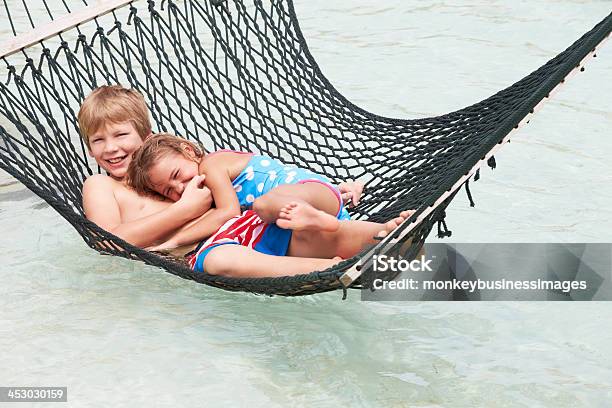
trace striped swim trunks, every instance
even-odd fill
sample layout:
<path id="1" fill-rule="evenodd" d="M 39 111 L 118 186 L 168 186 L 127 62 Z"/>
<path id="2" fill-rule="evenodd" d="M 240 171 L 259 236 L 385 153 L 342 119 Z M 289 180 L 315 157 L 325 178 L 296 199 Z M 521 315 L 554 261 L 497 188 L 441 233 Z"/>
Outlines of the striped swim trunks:
<path id="1" fill-rule="evenodd" d="M 240 245 L 253 249 L 258 252 L 271 255 L 282 256 L 286 255 L 289 245 L 291 239 L 292 231 L 280 228 L 274 224 L 266 224 L 261 219 L 253 210 L 248 210 L 239 215 L 234 217 L 229 220 L 220 227 L 215 234 L 199 245 L 195 252 L 186 259 L 193 270 L 197 272 L 205 272 L 204 261 L 209 252 L 217 246 L 229 244 Z"/>

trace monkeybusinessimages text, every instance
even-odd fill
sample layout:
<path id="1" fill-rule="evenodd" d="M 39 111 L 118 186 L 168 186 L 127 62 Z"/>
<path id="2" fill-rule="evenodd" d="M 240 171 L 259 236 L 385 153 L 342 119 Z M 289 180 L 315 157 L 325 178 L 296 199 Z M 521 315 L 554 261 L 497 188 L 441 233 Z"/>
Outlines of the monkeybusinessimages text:
<path id="1" fill-rule="evenodd" d="M 479 290 L 552 290 L 567 293 L 573 290 L 584 290 L 588 288 L 585 281 L 574 280 L 570 281 L 535 279 L 531 280 L 514 280 L 510 279 L 488 280 L 477 279 L 473 280 L 460 280 L 455 278 L 446 280 L 423 280 L 411 278 L 400 279 L 389 281 L 378 278 L 373 280 L 373 289 L 378 290 L 460 290 L 471 292 Z M 424 255 L 412 260 L 391 257 L 386 255 L 374 255 L 373 260 L 373 266 L 374 272 L 433 272 L 432 263 L 434 259 L 427 259 Z"/>

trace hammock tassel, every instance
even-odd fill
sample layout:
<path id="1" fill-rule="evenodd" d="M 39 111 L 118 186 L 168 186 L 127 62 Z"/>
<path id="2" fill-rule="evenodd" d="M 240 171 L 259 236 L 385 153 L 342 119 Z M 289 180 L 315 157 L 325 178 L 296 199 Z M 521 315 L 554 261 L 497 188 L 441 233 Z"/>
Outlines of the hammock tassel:
<path id="1" fill-rule="evenodd" d="M 445 211 L 443 211 L 439 220 L 438 221 L 438 230 L 437 237 L 440 238 L 450 237 L 452 235 L 452 231 L 448 230 L 447 225 L 445 221 L 446 214 Z"/>
<path id="2" fill-rule="evenodd" d="M 348 291 L 347 292 L 347 288 L 341 281 L 341 287 L 343 292 L 342 299 L 340 300 L 345 300 L 347 299 L 347 295 Z"/>
<path id="3" fill-rule="evenodd" d="M 495 169 L 496 167 L 496 161 L 494 156 L 492 156 L 488 159 L 487 164 L 491 169 Z"/>
<path id="4" fill-rule="evenodd" d="M 7 67 L 9 72 L 7 76 L 8 76 L 8 78 L 5 84 L 6 85 L 8 86 L 10 83 L 12 77 L 15 76 L 16 72 L 16 68 L 13 66 L 11 65 Z"/>
<path id="5" fill-rule="evenodd" d="M 480 168 L 478 168 L 475 173 L 473 180 L 476 181 L 478 181 L 480 177 Z"/>
<path id="6" fill-rule="evenodd" d="M 470 204 L 471 207 L 475 207 L 475 203 L 472 196 L 471 192 L 469 188 L 469 178 L 465 183 L 465 188 L 467 196 L 469 200 Z"/>

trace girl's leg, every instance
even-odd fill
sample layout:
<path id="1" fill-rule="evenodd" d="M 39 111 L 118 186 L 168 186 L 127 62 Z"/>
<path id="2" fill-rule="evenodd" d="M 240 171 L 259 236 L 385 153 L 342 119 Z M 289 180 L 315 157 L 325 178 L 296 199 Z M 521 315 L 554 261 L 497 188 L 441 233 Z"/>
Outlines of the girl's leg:
<path id="1" fill-rule="evenodd" d="M 249 248 L 237 245 L 221 245 L 212 249 L 205 259 L 205 268 L 208 273 L 218 275 L 236 277 L 268 277 L 289 276 L 307 273 L 317 270 L 324 270 L 338 263 L 339 258 L 331 259 L 320 259 L 337 257 L 346 258 L 353 256 L 361 250 L 364 245 L 375 243 L 374 236 L 384 236 L 396 228 L 405 219 L 410 216 L 410 211 L 403 211 L 399 217 L 384 224 L 361 221 L 342 221 L 340 227 L 337 232 L 315 231 L 301 231 L 293 233 L 287 256 L 276 256 L 259 253 Z"/>
<path id="2" fill-rule="evenodd" d="M 382 237 L 395 229 L 406 219 L 413 213 L 410 211 L 404 211 L 396 218 L 384 224 L 362 221 L 340 221 L 340 225 L 337 231 L 333 232 L 323 231 L 293 231 L 287 256 L 318 258 L 330 258 L 335 256 L 339 256 L 344 259 L 354 256 L 366 246 L 378 243 L 374 238 L 377 236 Z"/>
<path id="3" fill-rule="evenodd" d="M 253 209 L 265 223 L 276 223 L 282 208 L 294 201 L 307 204 L 335 218 L 340 208 L 340 198 L 334 193 L 330 187 L 318 182 L 309 182 L 300 184 L 290 184 L 280 185 L 255 200 L 253 204 Z"/>
<path id="4" fill-rule="evenodd" d="M 281 209 L 277 219 L 276 223 L 280 228 L 287 229 L 294 231 L 302 231 L 306 230 L 336 232 L 340 226 L 340 222 L 337 217 L 324 212 L 315 208 L 306 202 L 302 201 L 293 200 L 283 207 Z"/>
<path id="5" fill-rule="evenodd" d="M 219 275 L 238 278 L 247 277 L 268 277 L 291 276 L 301 274 L 309 273 L 316 270 L 324 270 L 338 263 L 340 259 L 325 259 L 267 255 L 257 252 L 252 249 L 238 245 L 221 245 L 212 249 L 206 257 L 204 261 L 206 272 L 215 275 Z"/>

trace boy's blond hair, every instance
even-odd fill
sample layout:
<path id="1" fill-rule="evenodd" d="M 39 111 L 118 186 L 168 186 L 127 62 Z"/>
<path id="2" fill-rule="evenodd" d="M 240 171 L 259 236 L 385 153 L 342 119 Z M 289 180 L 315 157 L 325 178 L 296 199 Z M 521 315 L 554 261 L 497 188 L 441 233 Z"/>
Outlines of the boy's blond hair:
<path id="1" fill-rule="evenodd" d="M 204 156 L 205 152 L 203 148 L 195 143 L 184 138 L 167 133 L 161 133 L 150 136 L 143 144 L 133 155 L 127 171 L 127 182 L 135 191 L 141 194 L 150 194 L 155 193 L 151 184 L 148 174 L 152 167 L 162 158 L 169 154 L 181 154 L 191 160 L 196 160 Z M 190 147 L 194 151 L 195 157 L 189 154 L 186 147 Z"/>
<path id="2" fill-rule="evenodd" d="M 90 137 L 96 132 L 107 124 L 112 123 L 131 122 L 143 141 L 151 132 L 151 126 L 148 109 L 143 96 L 136 89 L 128 89 L 118 85 L 103 85 L 92 91 L 85 99 L 80 108 L 78 115 L 78 122 L 80 127 L 81 135 L 89 148 Z"/>

